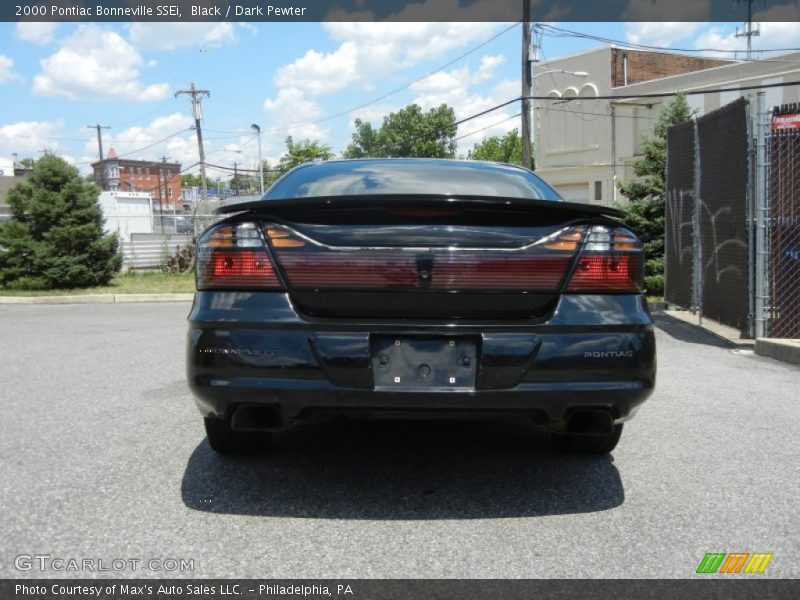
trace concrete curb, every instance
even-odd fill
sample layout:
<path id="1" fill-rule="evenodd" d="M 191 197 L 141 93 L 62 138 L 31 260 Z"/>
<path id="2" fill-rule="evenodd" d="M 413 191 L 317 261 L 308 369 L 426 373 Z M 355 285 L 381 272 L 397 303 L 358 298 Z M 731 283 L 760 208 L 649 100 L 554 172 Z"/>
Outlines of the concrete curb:
<path id="1" fill-rule="evenodd" d="M 755 352 L 760 355 L 795 365 L 800 365 L 800 340 L 794 339 L 773 339 L 757 338 L 755 345 Z"/>
<path id="2" fill-rule="evenodd" d="M 0 296 L 0 304 L 94 304 L 160 302 L 191 302 L 194 297 L 194 293 L 158 293 L 154 294 L 95 294 L 52 296 Z"/>

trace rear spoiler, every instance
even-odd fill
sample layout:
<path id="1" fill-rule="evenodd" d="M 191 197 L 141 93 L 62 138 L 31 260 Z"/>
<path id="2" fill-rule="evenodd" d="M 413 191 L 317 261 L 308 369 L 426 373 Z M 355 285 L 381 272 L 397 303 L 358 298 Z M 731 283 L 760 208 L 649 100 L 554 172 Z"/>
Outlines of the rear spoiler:
<path id="1" fill-rule="evenodd" d="M 217 209 L 217 214 L 229 214 L 250 211 L 261 213 L 272 213 L 319 208 L 350 209 L 367 208 L 407 208 L 411 207 L 440 208 L 464 208 L 482 210 L 536 213 L 554 213 L 574 217 L 586 217 L 603 216 L 623 219 L 628 216 L 624 211 L 604 206 L 561 201 L 489 196 L 453 196 L 441 194 L 414 194 L 412 195 L 369 195 L 304 197 L 285 199 L 263 199 L 227 205 Z"/>

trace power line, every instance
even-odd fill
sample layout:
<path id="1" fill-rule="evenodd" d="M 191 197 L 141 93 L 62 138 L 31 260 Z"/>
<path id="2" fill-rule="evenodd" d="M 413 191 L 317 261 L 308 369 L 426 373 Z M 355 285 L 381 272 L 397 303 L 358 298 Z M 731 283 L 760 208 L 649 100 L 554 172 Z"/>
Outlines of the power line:
<path id="1" fill-rule="evenodd" d="M 731 54 L 735 54 L 744 50 L 734 50 L 715 48 L 678 48 L 650 45 L 624 41 L 562 28 L 549 24 L 538 24 L 537 28 L 546 32 L 549 37 L 575 37 L 593 40 L 609 44 L 622 46 L 633 49 L 639 49 L 670 52 L 714 52 Z M 775 48 L 754 50 L 754 52 L 793 52 L 800 51 L 800 47 L 794 47 L 792 48 Z"/>
<path id="2" fill-rule="evenodd" d="M 455 138 L 451 141 L 455 142 L 492 128 L 503 123 L 521 116 L 521 113 L 516 113 L 516 114 L 482 128 L 463 135 Z"/>
<path id="3" fill-rule="evenodd" d="M 173 133 L 155 142 L 141 148 L 127 152 L 128 153 L 119 154 L 117 158 L 121 158 L 135 154 L 151 148 L 160 144 L 185 132 L 191 131 L 191 128 L 184 128 Z"/>

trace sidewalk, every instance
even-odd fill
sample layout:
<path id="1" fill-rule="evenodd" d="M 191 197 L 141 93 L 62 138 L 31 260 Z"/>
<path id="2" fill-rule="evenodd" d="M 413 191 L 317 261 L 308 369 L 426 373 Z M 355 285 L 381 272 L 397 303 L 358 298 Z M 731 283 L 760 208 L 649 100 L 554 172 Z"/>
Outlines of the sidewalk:
<path id="1" fill-rule="evenodd" d="M 701 328 L 722 340 L 732 347 L 743 349 L 752 349 L 756 354 L 791 364 L 800 365 L 800 340 L 794 339 L 775 339 L 769 338 L 747 339 L 741 338 L 741 334 L 737 329 L 729 327 L 707 318 L 700 319 L 697 315 L 685 310 L 663 310 L 664 314 L 681 321 Z"/>

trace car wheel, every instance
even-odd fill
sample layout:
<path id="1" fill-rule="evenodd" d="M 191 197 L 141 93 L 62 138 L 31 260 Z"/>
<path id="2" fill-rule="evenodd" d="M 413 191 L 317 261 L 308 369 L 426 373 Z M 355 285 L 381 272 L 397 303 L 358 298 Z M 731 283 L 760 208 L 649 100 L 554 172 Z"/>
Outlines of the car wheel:
<path id="1" fill-rule="evenodd" d="M 242 431 L 234 431 L 231 427 L 229 419 L 205 418 L 204 421 L 207 438 L 210 446 L 215 452 L 222 454 L 240 454 L 260 452 L 265 450 L 270 446 L 271 436 L 270 432 Z"/>
<path id="2" fill-rule="evenodd" d="M 619 424 L 614 426 L 613 432 L 609 434 L 597 434 L 565 433 L 551 432 L 551 437 L 554 447 L 561 452 L 579 454 L 605 454 L 611 452 L 616 447 L 622 433 L 623 425 Z"/>

